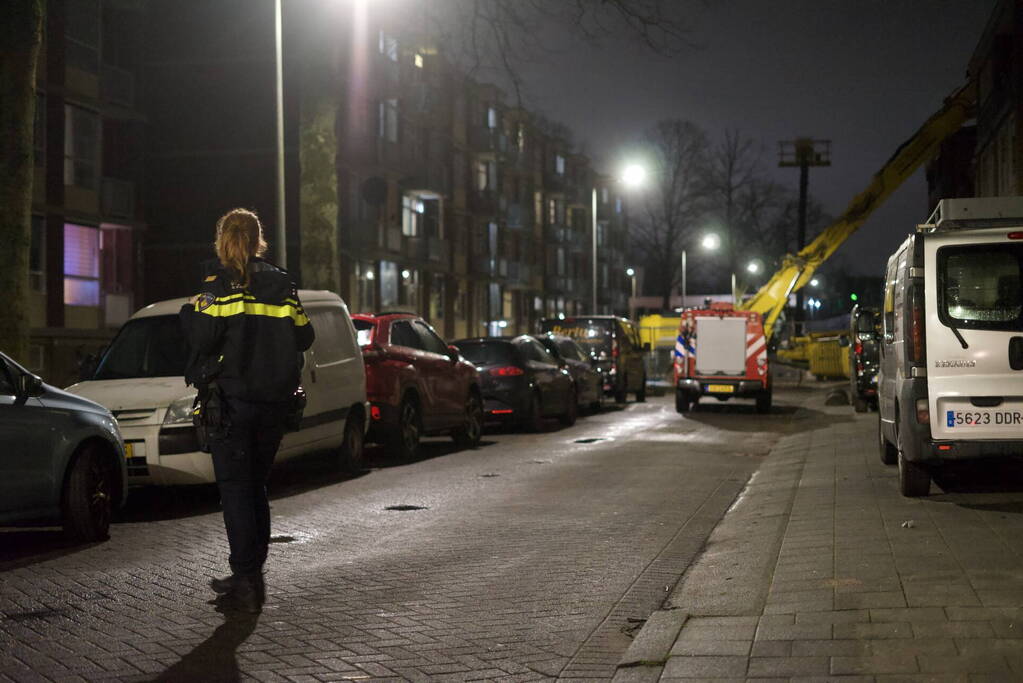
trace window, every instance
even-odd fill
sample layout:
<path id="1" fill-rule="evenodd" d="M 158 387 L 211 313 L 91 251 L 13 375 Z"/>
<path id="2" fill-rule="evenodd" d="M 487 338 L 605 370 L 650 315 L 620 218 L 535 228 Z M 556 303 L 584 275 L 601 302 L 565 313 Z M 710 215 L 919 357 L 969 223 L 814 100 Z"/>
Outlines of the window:
<path id="1" fill-rule="evenodd" d="M 556 201 L 553 199 L 548 199 L 548 223 L 552 225 L 556 224 L 557 220 L 557 212 Z"/>
<path id="2" fill-rule="evenodd" d="M 128 322 L 121 328 L 101 362 L 93 378 L 97 380 L 148 377 L 178 377 L 183 376 L 187 359 L 187 341 L 177 315 L 163 315 L 136 319 Z"/>
<path id="3" fill-rule="evenodd" d="M 494 107 L 488 107 L 487 112 L 487 127 L 490 129 L 496 129 L 498 124 L 498 120 L 497 111 Z"/>
<path id="4" fill-rule="evenodd" d="M 379 33 L 379 41 L 378 46 L 380 54 L 385 56 L 391 61 L 398 62 L 398 43 L 396 38 L 387 34 L 382 29 Z"/>
<path id="5" fill-rule="evenodd" d="M 15 396 L 17 392 L 16 392 L 13 380 L 10 373 L 11 369 L 3 359 L 0 359 L 0 396 Z"/>
<path id="6" fill-rule="evenodd" d="M 520 352 L 527 360 L 552 365 L 557 365 L 557 361 L 543 347 L 540 343 L 533 339 L 529 338 L 522 338 L 515 343 Z"/>
<path id="7" fill-rule="evenodd" d="M 565 158 L 560 154 L 555 156 L 555 172 L 559 175 L 565 175 Z"/>
<path id="8" fill-rule="evenodd" d="M 357 341 L 360 347 L 369 345 L 373 343 L 375 324 L 365 320 L 353 319 L 353 325 L 356 331 Z"/>
<path id="9" fill-rule="evenodd" d="M 419 306 L 420 283 L 418 270 L 405 268 L 401 272 L 400 287 L 400 303 L 407 307 L 418 311 Z"/>
<path id="10" fill-rule="evenodd" d="M 84 226 L 67 223 L 64 226 L 64 301 L 65 305 L 90 306 L 98 306 L 100 302 L 100 273 L 99 228 Z"/>
<path id="11" fill-rule="evenodd" d="M 620 197 L 615 197 L 615 212 L 621 215 L 623 208 L 622 201 Z"/>
<path id="12" fill-rule="evenodd" d="M 603 187 L 601 190 L 601 201 L 603 204 L 607 204 L 609 200 L 609 192 L 607 187 Z"/>
<path id="13" fill-rule="evenodd" d="M 403 195 L 402 230 L 403 235 L 410 236 L 417 236 L 421 234 L 425 208 L 424 202 L 416 196 L 410 195 Z"/>
<path id="14" fill-rule="evenodd" d="M 556 251 L 556 265 L 557 275 L 561 276 L 565 275 L 566 264 L 565 259 L 565 252 L 562 247 L 558 247 Z"/>
<path id="15" fill-rule="evenodd" d="M 31 291 L 40 292 L 45 292 L 46 283 L 45 272 L 46 268 L 45 229 L 45 220 L 42 216 L 34 215 L 31 218 L 31 239 L 29 255 L 29 278 Z"/>
<path id="16" fill-rule="evenodd" d="M 100 144 L 99 131 L 100 122 L 97 113 L 72 105 L 65 105 L 65 159 L 64 184 L 98 191 L 98 175 Z"/>
<path id="17" fill-rule="evenodd" d="M 354 352 L 345 320 L 339 310 L 331 309 L 310 310 L 310 317 L 315 331 L 314 350 L 314 356 L 316 367 L 323 367 L 353 357 Z"/>
<path id="18" fill-rule="evenodd" d="M 497 180 L 497 169 L 496 162 L 489 160 L 481 160 L 476 161 L 476 172 L 477 188 L 479 191 L 496 190 Z"/>
<path id="19" fill-rule="evenodd" d="M 413 66 L 421 70 L 424 66 L 424 58 L 422 54 L 418 52 L 414 54 L 413 61 Z"/>
<path id="20" fill-rule="evenodd" d="M 420 348 L 429 352 L 441 355 L 447 355 L 448 349 L 444 341 L 423 321 L 413 321 L 413 327 L 418 334 L 421 342 Z"/>
<path id="21" fill-rule="evenodd" d="M 1023 246 L 1015 244 L 1000 244 L 943 248 L 938 250 L 938 270 L 939 316 L 945 325 L 975 329 L 1002 330 L 1023 330 L 1023 291 L 1021 287 L 1021 274 L 1023 270 Z"/>
<path id="22" fill-rule="evenodd" d="M 526 141 L 526 137 L 525 126 L 520 123 L 517 127 L 517 135 L 516 144 L 518 151 L 521 155 L 525 150 Z"/>
<path id="23" fill-rule="evenodd" d="M 380 261 L 380 307 L 383 309 L 388 309 L 398 304 L 398 294 L 399 290 L 398 281 L 399 274 L 397 264 L 389 261 Z"/>
<path id="24" fill-rule="evenodd" d="M 444 274 L 433 273 L 431 277 L 431 281 L 429 307 L 429 318 L 434 321 L 445 318 L 446 283 Z"/>
<path id="25" fill-rule="evenodd" d="M 374 267 L 372 263 L 358 263 L 356 266 L 356 281 L 357 286 L 356 299 L 356 310 L 362 312 L 375 310 L 375 291 L 376 275 Z"/>
<path id="26" fill-rule="evenodd" d="M 399 346 L 416 349 L 421 347 L 422 342 L 417 334 L 412 328 L 410 323 L 406 321 L 394 321 L 390 327 L 390 335 L 389 340 L 391 345 Z"/>
<path id="27" fill-rule="evenodd" d="M 398 141 L 398 99 L 389 99 L 378 102 L 378 137 L 382 138 L 395 143 Z"/>
<path id="28" fill-rule="evenodd" d="M 99 74 L 100 23 L 101 17 L 98 0 L 77 0 L 65 4 L 66 17 L 64 22 L 66 42 L 65 47 L 66 51 L 65 56 L 67 66 L 94 74 Z"/>

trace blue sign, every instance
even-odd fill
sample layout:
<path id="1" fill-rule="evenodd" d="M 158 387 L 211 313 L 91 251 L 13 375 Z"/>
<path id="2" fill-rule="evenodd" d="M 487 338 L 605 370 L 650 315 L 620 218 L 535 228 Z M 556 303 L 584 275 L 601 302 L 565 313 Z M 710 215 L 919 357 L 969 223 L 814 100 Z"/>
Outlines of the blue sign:
<path id="1" fill-rule="evenodd" d="M 949 410 L 946 411 L 947 417 L 947 428 L 953 428 L 955 424 L 954 410 Z"/>

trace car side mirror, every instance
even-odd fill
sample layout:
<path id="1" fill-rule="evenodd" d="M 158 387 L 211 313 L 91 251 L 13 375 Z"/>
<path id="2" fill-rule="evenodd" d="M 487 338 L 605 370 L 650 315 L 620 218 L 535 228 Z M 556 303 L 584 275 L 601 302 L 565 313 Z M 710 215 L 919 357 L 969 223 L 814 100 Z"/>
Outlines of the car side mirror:
<path id="1" fill-rule="evenodd" d="M 42 395 L 43 391 L 43 383 L 40 377 L 32 374 L 22 374 L 17 381 L 19 395 L 23 397 L 36 397 Z"/>
<path id="2" fill-rule="evenodd" d="M 838 340 L 839 346 L 845 348 L 850 346 L 850 341 L 848 337 L 844 336 L 840 336 Z"/>
<path id="3" fill-rule="evenodd" d="M 449 359 L 452 363 L 456 363 L 460 357 L 460 353 L 458 348 L 450 344 L 447 348 L 447 355 Z"/>

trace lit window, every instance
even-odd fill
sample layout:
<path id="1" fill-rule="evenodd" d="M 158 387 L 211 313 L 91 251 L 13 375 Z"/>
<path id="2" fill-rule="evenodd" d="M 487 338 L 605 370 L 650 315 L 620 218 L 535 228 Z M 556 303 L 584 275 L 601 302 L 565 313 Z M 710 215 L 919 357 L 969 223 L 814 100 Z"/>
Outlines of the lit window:
<path id="1" fill-rule="evenodd" d="M 605 187 L 601 189 L 602 204 L 607 204 L 609 200 L 609 193 L 608 188 Z"/>
<path id="2" fill-rule="evenodd" d="M 421 233 L 421 229 L 425 207 L 424 202 L 414 196 L 406 195 L 403 198 L 403 212 L 402 231 L 405 236 L 417 236 Z"/>
<path id="3" fill-rule="evenodd" d="M 488 128 L 493 129 L 497 128 L 497 112 L 495 108 L 489 107 L 487 110 L 487 124 Z"/>
<path id="4" fill-rule="evenodd" d="M 100 289 L 99 274 L 99 228 L 64 223 L 64 301 L 65 305 L 90 306 L 98 306 Z"/>
<path id="5" fill-rule="evenodd" d="M 378 47 L 380 54 L 384 55 L 390 60 L 395 62 L 398 61 L 398 44 L 396 38 L 386 34 L 382 29 L 379 33 L 379 42 Z"/>
<path id="6" fill-rule="evenodd" d="M 525 150 L 526 137 L 525 128 L 524 124 L 519 124 L 517 132 L 517 145 L 519 153 L 523 153 Z"/>
<path id="7" fill-rule="evenodd" d="M 615 209 L 616 213 L 622 213 L 622 201 L 620 197 L 615 198 Z"/>
<path id="8" fill-rule="evenodd" d="M 564 175 L 565 171 L 565 158 L 561 155 L 555 155 L 555 170 L 558 175 Z"/>
<path id="9" fill-rule="evenodd" d="M 378 137 L 386 139 L 391 142 L 398 142 L 398 99 L 389 99 L 378 102 Z"/>
<path id="10" fill-rule="evenodd" d="M 554 199 L 548 199 L 548 223 L 553 225 L 557 222 L 556 203 Z"/>
<path id="11" fill-rule="evenodd" d="M 415 53 L 413 60 L 415 67 L 422 69 L 424 65 L 424 59 L 422 53 Z"/>

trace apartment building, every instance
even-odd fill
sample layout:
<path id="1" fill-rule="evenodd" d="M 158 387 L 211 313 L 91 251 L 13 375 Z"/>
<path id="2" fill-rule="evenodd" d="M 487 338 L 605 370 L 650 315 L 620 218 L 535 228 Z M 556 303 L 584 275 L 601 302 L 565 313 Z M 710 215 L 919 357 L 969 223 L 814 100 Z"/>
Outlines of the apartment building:
<path id="1" fill-rule="evenodd" d="M 288 267 L 304 287 L 337 290 L 355 312 L 406 310 L 425 316 L 445 338 L 533 331 L 540 317 L 591 311 L 592 238 L 598 240 L 598 309 L 625 313 L 628 308 L 624 258 L 628 228 L 625 208 L 607 178 L 596 174 L 587 158 L 574 152 L 563 131 L 510 102 L 500 88 L 468 77 L 421 31 L 415 17 L 378 4 L 314 1 L 285 4 L 283 31 L 284 108 Z M 170 2 L 147 5 L 146 106 L 150 143 L 147 150 L 147 299 L 154 300 L 191 294 L 201 261 L 210 257 L 215 219 L 231 206 L 247 206 L 259 212 L 272 239 L 275 225 L 274 60 L 272 3 L 218 0 L 181 8 Z M 591 208 L 594 191 L 599 199 L 596 232 Z"/>
<path id="2" fill-rule="evenodd" d="M 77 379 L 77 362 L 107 343 L 117 327 L 135 310 L 144 297 L 140 243 L 146 225 L 139 193 L 143 171 L 146 120 L 138 105 L 137 84 L 141 14 L 134 4 L 104 0 L 51 0 L 47 6 L 43 43 L 38 61 L 35 130 L 35 170 L 32 209 L 30 265 L 30 310 L 31 339 L 29 366 L 52 383 L 62 385 Z"/>

